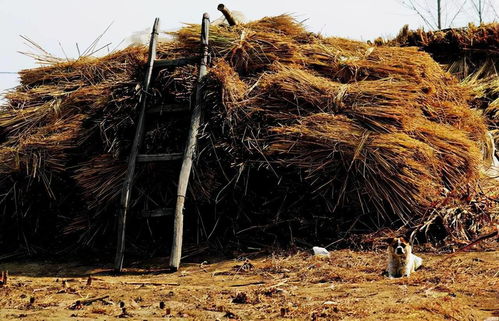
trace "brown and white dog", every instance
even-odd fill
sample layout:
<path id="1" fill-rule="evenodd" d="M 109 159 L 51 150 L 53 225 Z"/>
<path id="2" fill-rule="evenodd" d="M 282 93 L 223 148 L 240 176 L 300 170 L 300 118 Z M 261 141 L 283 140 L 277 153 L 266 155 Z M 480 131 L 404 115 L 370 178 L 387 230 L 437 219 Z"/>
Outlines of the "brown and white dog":
<path id="1" fill-rule="evenodd" d="M 410 244 L 402 237 L 398 237 L 396 238 L 391 238 L 388 240 L 389 244 L 387 252 L 388 252 L 388 262 L 387 273 L 390 278 L 408 276 L 422 265 L 422 259 L 416 255 L 412 254 L 412 248 Z"/>

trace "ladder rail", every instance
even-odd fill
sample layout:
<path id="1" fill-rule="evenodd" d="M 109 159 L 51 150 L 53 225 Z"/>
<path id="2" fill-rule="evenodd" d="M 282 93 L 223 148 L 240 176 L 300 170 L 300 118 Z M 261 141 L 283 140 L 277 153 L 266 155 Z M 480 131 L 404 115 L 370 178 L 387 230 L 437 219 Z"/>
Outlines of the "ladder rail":
<path id="1" fill-rule="evenodd" d="M 191 171 L 193 159 L 197 145 L 197 139 L 201 118 L 202 111 L 204 103 L 203 98 L 203 81 L 207 73 L 208 55 L 209 33 L 210 20 L 208 14 L 204 13 L 202 21 L 201 31 L 202 58 L 200 63 L 199 74 L 197 82 L 195 105 L 192 114 L 188 137 L 178 183 L 176 207 L 175 208 L 173 239 L 170 257 L 170 267 L 174 270 L 178 270 L 180 264 L 182 248 L 183 234 L 183 212 L 187 188 Z"/>
<path id="2" fill-rule="evenodd" d="M 130 204 L 132 188 L 136 165 L 138 152 L 143 139 L 145 114 L 147 103 L 147 98 L 154 66 L 154 62 L 156 58 L 157 40 L 159 25 L 159 18 L 156 18 L 153 25 L 149 47 L 147 67 L 143 85 L 140 103 L 141 103 L 137 126 L 128 162 L 127 174 L 122 190 L 120 212 L 118 215 L 118 235 L 116 253 L 114 267 L 116 271 L 122 271 L 125 245 L 126 219 L 130 208 Z"/>

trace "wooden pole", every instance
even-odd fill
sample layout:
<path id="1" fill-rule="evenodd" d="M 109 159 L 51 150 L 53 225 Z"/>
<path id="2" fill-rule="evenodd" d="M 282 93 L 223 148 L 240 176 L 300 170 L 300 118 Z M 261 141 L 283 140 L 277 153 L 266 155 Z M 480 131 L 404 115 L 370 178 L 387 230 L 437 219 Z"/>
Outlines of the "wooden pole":
<path id="1" fill-rule="evenodd" d="M 441 0 L 437 0 L 437 19 L 438 29 L 440 30 L 442 29 L 441 22 Z"/>
<path id="2" fill-rule="evenodd" d="M 156 18 L 154 22 L 151 34 L 151 38 L 149 47 L 147 67 L 146 73 L 143 85 L 143 89 L 141 97 L 141 104 L 137 126 L 128 162 L 128 166 L 127 175 L 123 187 L 121 199 L 121 207 L 118 219 L 118 236 L 116 253 L 114 267 L 117 272 L 122 271 L 125 247 L 126 218 L 130 207 L 131 194 L 137 158 L 140 146 L 143 139 L 145 113 L 147 102 L 147 97 L 154 63 L 156 56 L 157 37 L 159 26 L 159 18 Z"/>
<path id="3" fill-rule="evenodd" d="M 233 26 L 237 24 L 237 22 L 230 10 L 227 8 L 226 8 L 224 4 L 219 4 L 217 8 L 218 10 L 222 12 L 230 26 Z"/>
<path id="4" fill-rule="evenodd" d="M 170 258 L 170 267 L 174 270 L 178 270 L 180 264 L 182 248 L 183 234 L 183 213 L 185 198 L 191 170 L 193 157 L 197 146 L 197 136 L 200 124 L 202 109 L 204 104 L 203 97 L 203 80 L 207 73 L 208 55 L 208 49 L 209 27 L 210 23 L 209 16 L 206 12 L 203 16 L 201 31 L 201 41 L 203 53 L 199 70 L 198 82 L 197 83 L 195 105 L 192 114 L 190 127 L 180 174 L 177 192 L 177 199 L 175 211 L 174 226 L 174 232 Z"/>
<path id="5" fill-rule="evenodd" d="M 479 0 L 478 3 L 478 8 L 479 22 L 481 26 L 483 22 L 482 17 L 483 11 L 482 0 Z"/>

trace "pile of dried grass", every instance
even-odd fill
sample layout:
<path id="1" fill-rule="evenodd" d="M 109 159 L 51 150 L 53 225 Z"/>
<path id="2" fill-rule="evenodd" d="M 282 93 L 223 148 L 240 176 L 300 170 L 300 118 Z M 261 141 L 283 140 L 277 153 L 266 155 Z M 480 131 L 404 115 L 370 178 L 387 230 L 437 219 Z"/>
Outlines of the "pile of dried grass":
<path id="1" fill-rule="evenodd" d="M 481 158 L 479 148 L 484 139 L 485 127 L 481 118 L 467 104 L 472 94 L 462 87 L 426 54 L 419 52 L 414 48 L 402 48 L 370 47 L 366 44 L 342 39 L 325 39 L 302 32 L 300 36 L 293 30 L 294 39 L 286 41 L 293 43 L 293 62 L 289 61 L 290 54 L 276 58 L 263 59 L 254 52 L 255 42 L 237 35 L 244 35 L 244 25 L 231 30 L 235 35 L 229 36 L 226 28 L 212 30 L 214 40 L 221 37 L 233 39 L 226 47 L 216 49 L 226 59 L 211 70 L 215 85 L 223 99 L 221 109 L 225 116 L 217 126 L 228 130 L 210 140 L 218 142 L 221 152 L 228 151 L 239 169 L 247 168 L 248 161 L 276 172 L 278 177 L 286 176 L 298 184 L 308 183 L 314 195 L 327 205 L 320 210 L 338 212 L 338 208 L 355 208 L 356 214 L 375 212 L 386 218 L 395 212 L 404 223 L 416 220 L 426 211 L 446 199 L 446 191 L 452 190 L 456 199 L 472 190 L 478 178 L 477 168 Z M 259 61 L 252 71 L 241 67 L 241 61 Z M 232 137 L 223 141 L 228 132 Z M 283 174 L 284 167 L 292 172 Z M 184 35 L 189 29 L 178 32 Z M 261 72 L 264 62 L 266 72 Z"/>
<path id="2" fill-rule="evenodd" d="M 489 130 L 495 131 L 499 131 L 499 74 L 497 73 L 488 76 L 484 76 L 480 69 L 478 71 L 464 79 L 462 82 L 463 85 L 472 89 L 474 98 L 472 102 L 472 107 L 482 112 L 488 121 Z M 499 145 L 499 139 L 497 141 Z"/>
<path id="3" fill-rule="evenodd" d="M 493 179 L 497 177 L 497 170 L 489 167 L 497 164 L 493 157 L 499 157 L 499 153 L 493 154 L 495 143 L 495 150 L 499 150 L 499 84 L 498 80 L 499 42 L 499 23 L 490 23 L 477 26 L 471 24 L 464 28 L 447 29 L 439 31 L 432 31 L 426 32 L 422 30 L 410 31 L 406 25 L 396 38 L 390 41 L 376 40 L 377 45 L 402 46 L 416 46 L 432 55 L 437 62 L 441 63 L 443 68 L 461 80 L 461 85 L 467 89 L 471 89 L 472 94 L 471 107 L 485 116 L 491 139 L 484 153 L 488 155 L 485 167 L 485 176 L 480 184 L 485 192 L 474 198 L 469 202 L 457 204 L 449 203 L 440 210 L 439 218 L 447 223 L 443 225 L 460 225 L 456 222 L 467 220 L 463 216 L 472 216 L 477 217 L 483 215 L 484 209 L 497 213 L 497 182 Z M 455 215 L 449 213 L 460 213 Z M 437 211 L 433 211 L 434 216 Z"/>
<path id="4" fill-rule="evenodd" d="M 384 43 L 393 46 L 412 46 L 419 47 L 428 52 L 439 62 L 444 64 L 448 64 L 451 72 L 458 74 L 463 78 L 481 68 L 486 60 L 491 64 L 491 71 L 496 73 L 497 67 L 497 55 L 499 55 L 499 23 L 490 23 L 477 26 L 471 24 L 464 28 L 452 28 L 434 31 L 424 31 L 423 29 L 413 30 L 409 30 L 407 25 L 403 27 L 399 34 L 395 39 L 385 42 L 381 39 L 377 39 L 377 43 Z"/>
<path id="5" fill-rule="evenodd" d="M 472 50 L 483 50 L 491 52 L 497 52 L 499 48 L 497 41 L 499 34 L 499 27 L 497 22 L 483 24 L 477 26 L 471 23 L 466 28 L 451 28 L 433 31 L 425 31 L 422 29 L 412 31 L 408 29 L 408 25 L 404 26 L 397 37 L 390 42 L 396 44 L 407 46 L 413 46 L 429 48 L 435 48 L 435 51 L 446 51 L 450 52 Z"/>
<path id="6" fill-rule="evenodd" d="M 498 84 L 499 40 L 499 24 L 495 22 L 478 26 L 471 24 L 464 28 L 454 28 L 435 31 L 409 30 L 407 25 L 403 27 L 396 38 L 386 41 L 380 38 L 374 42 L 378 45 L 399 46 L 403 47 L 412 46 L 418 47 L 428 53 L 448 71 L 462 81 L 464 86 L 472 88 L 474 99 L 471 105 L 484 113 L 489 122 L 489 127 L 492 131 L 498 129 L 497 101 L 499 89 Z"/>
<path id="7" fill-rule="evenodd" d="M 297 232 L 303 234 L 321 225 L 338 233 L 347 223 L 351 230 L 359 222 L 368 230 L 389 224 L 421 225 L 425 213 L 443 200 L 442 190 L 451 190 L 456 199 L 473 194 L 476 188 L 481 158 L 480 148 L 486 134 L 483 119 L 468 107 L 469 94 L 427 54 L 412 48 L 372 47 L 364 43 L 335 38 L 325 38 L 308 32 L 289 16 L 277 16 L 234 27 L 212 26 L 210 32 L 211 51 L 214 58 L 206 86 L 207 107 L 200 154 L 191 197 L 197 202 L 188 209 L 188 216 L 198 209 L 204 236 L 208 239 L 214 233 L 229 239 L 240 238 L 246 231 L 267 230 L 279 225 L 288 227 L 292 242 Z M 94 237 L 98 233 L 88 228 L 95 225 L 95 212 L 112 220 L 116 207 L 124 166 L 134 129 L 135 110 L 140 92 L 139 82 L 145 61 L 145 48 L 134 47 L 100 58 L 86 58 L 21 72 L 21 85 L 7 96 L 9 103 L 0 114 L 2 178 L 8 177 L 13 184 L 28 189 L 33 179 L 41 177 L 54 200 L 35 203 L 40 207 L 67 211 L 64 206 L 77 203 L 80 210 L 62 215 L 63 229 L 82 230 Z M 188 66 L 159 72 L 153 84 L 151 101 L 156 104 L 188 101 L 195 81 L 196 67 Z M 151 164 L 140 170 L 139 182 L 153 187 L 153 193 L 137 187 L 135 209 L 170 205 L 174 191 L 166 182 L 176 180 L 175 168 L 168 168 L 158 175 L 158 166 Z M 180 151 L 188 119 L 168 117 L 157 119 L 149 129 L 147 150 Z M 199 50 L 199 25 L 190 25 L 172 34 L 177 40 L 159 45 L 159 56 L 166 59 L 187 56 Z M 16 195 L 5 186 L 4 217 L 18 211 Z M 77 186 L 72 194 L 66 194 L 63 185 Z M 211 222 L 214 226 L 210 234 L 204 228 Z M 33 202 L 21 209 L 33 211 Z M 156 193 L 164 204 L 151 199 Z M 54 185 L 54 176 L 62 182 Z"/>

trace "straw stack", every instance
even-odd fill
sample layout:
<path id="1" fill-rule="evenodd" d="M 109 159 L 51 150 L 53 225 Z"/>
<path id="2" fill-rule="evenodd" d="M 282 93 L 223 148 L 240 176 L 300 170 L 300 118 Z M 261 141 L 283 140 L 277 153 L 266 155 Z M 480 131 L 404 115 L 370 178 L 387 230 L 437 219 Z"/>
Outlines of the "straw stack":
<path id="1" fill-rule="evenodd" d="M 444 201 L 443 191 L 450 191 L 455 199 L 473 195 L 477 184 L 486 129 L 483 118 L 469 108 L 470 91 L 464 89 L 427 54 L 412 48 L 375 47 L 351 40 L 324 37 L 308 32 L 289 16 L 283 15 L 232 27 L 214 25 L 209 33 L 213 61 L 205 88 L 209 108 L 206 112 L 200 154 L 192 187 L 190 214 L 195 208 L 215 210 L 215 217 L 208 217 L 200 211 L 202 220 L 220 222 L 219 236 L 234 237 L 243 230 L 285 222 L 301 222 L 301 228 L 307 230 L 305 222 L 312 217 L 311 208 L 339 224 L 360 217 L 370 217 L 382 225 L 412 225 L 422 222 L 428 210 Z M 27 211 L 26 217 L 48 207 L 64 213 L 64 219 L 57 223 L 58 231 L 83 231 L 89 235 L 88 227 L 96 225 L 96 215 L 112 221 L 134 130 L 134 124 L 146 49 L 142 47 L 132 47 L 102 58 L 85 58 L 21 72 L 21 86 L 7 95 L 9 103 L 0 114 L 0 174 L 4 182 L 3 219 L 13 223 L 16 211 Z M 155 78 L 151 95 L 155 104 L 189 102 L 195 83 L 196 66 L 188 66 L 160 72 Z M 188 118 L 159 117 L 147 133 L 146 151 L 168 152 L 181 150 Z M 165 182 L 176 180 L 175 167 L 164 169 L 161 175 L 153 175 L 161 165 L 141 168 L 138 182 L 154 190 L 150 195 L 139 188 L 134 201 L 135 209 L 152 207 L 151 195 L 157 195 L 170 206 L 174 189 Z M 199 50 L 199 25 L 188 25 L 173 34 L 175 41 L 159 44 L 159 58 L 176 58 L 190 55 Z M 17 189 L 43 191 L 37 182 L 42 182 L 52 199 L 24 201 L 19 209 Z M 295 195 L 301 202 L 289 202 Z M 79 209 L 68 212 L 69 205 Z M 63 186 L 74 186 L 69 192 Z"/>

